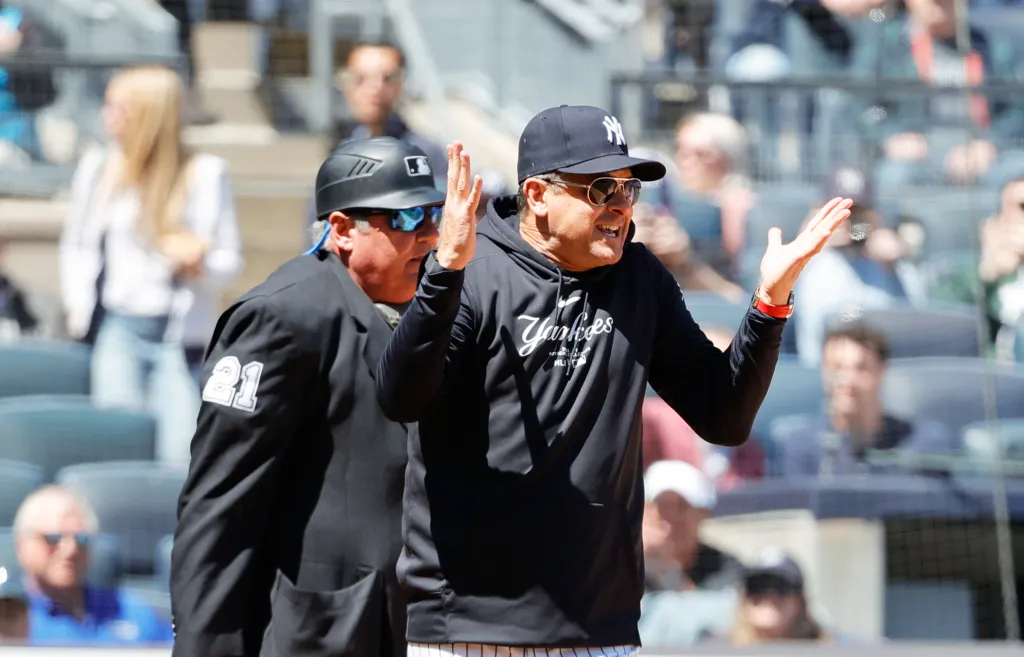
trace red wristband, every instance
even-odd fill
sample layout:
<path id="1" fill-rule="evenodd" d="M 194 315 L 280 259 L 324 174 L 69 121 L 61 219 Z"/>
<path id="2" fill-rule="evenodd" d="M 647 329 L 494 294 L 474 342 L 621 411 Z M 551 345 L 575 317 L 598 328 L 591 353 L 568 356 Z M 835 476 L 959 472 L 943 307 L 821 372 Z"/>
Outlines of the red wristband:
<path id="1" fill-rule="evenodd" d="M 793 314 L 793 294 L 790 295 L 788 304 L 780 306 L 767 303 L 761 297 L 761 291 L 760 288 L 755 292 L 753 305 L 755 309 L 771 317 L 781 319 L 788 319 Z"/>

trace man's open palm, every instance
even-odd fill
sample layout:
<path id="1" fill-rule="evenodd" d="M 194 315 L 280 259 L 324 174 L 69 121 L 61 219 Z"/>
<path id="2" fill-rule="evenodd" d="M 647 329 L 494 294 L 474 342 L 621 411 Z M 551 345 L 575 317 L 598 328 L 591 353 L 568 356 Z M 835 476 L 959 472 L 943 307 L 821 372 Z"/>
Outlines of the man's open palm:
<path id="1" fill-rule="evenodd" d="M 472 175 L 470 157 L 459 141 L 448 146 L 447 194 L 444 209 L 436 258 L 439 264 L 447 269 L 462 270 L 474 255 L 476 240 L 477 209 L 482 195 L 482 177 Z"/>
<path id="2" fill-rule="evenodd" d="M 769 232 L 767 249 L 760 266 L 762 286 L 762 294 L 775 304 L 784 305 L 788 300 L 788 296 L 801 272 L 811 258 L 822 250 L 838 226 L 850 216 L 853 200 L 836 197 L 828 202 L 814 217 L 803 231 L 791 242 L 783 244 L 781 229 L 774 227 Z"/>

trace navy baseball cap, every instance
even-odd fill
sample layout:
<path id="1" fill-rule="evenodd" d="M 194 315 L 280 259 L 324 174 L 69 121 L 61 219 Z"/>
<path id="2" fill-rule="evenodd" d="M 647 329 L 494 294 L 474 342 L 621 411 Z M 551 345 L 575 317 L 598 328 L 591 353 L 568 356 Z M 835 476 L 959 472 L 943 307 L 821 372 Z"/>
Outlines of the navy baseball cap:
<path id="1" fill-rule="evenodd" d="M 665 176 L 666 168 L 661 162 L 629 156 L 627 143 L 620 122 L 608 111 L 592 106 L 561 106 L 541 111 L 530 120 L 520 138 L 518 158 L 518 177 L 520 185 L 526 178 L 552 172 L 591 175 L 629 168 L 635 177 L 646 182 L 659 180 Z"/>

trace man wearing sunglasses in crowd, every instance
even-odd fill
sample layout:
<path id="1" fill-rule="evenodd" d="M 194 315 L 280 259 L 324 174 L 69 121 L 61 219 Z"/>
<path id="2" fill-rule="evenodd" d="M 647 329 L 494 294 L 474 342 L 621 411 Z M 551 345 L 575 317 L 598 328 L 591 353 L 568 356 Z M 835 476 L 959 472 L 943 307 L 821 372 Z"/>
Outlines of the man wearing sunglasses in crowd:
<path id="1" fill-rule="evenodd" d="M 644 583 L 641 525 L 644 499 L 641 469 L 641 405 L 648 382 L 701 437 L 720 445 L 743 444 L 775 371 L 784 324 L 792 308 L 791 289 L 802 267 L 849 214 L 850 201 L 835 198 L 795 240 L 785 245 L 779 230 L 771 230 L 759 287 L 728 351 L 717 349 L 695 323 L 671 274 L 644 246 L 632 243 L 631 217 L 643 183 L 666 175 L 662 163 L 630 157 L 622 125 L 610 112 L 591 106 L 563 106 L 543 111 L 529 122 L 519 141 L 518 195 L 491 199 L 484 219 L 475 219 L 482 183 L 471 175 L 469 156 L 457 142 L 449 150 L 448 190 L 438 249 L 426 259 L 418 290 L 387 345 L 376 379 L 381 406 L 391 419 L 412 424 L 404 507 L 405 548 L 398 563 L 399 580 L 410 592 L 407 635 L 410 655 L 500 655 L 526 647 L 526 654 L 631 655 L 639 648 L 637 626 Z"/>
<path id="2" fill-rule="evenodd" d="M 317 175 L 315 245 L 304 255 L 292 259 L 226 310 L 218 323 L 204 366 L 202 401 L 189 471 L 179 502 L 179 521 L 172 552 L 171 598 L 176 634 L 173 657 L 280 657 L 305 656 L 397 657 L 405 652 L 405 600 L 397 584 L 395 566 L 401 547 L 401 508 L 407 452 L 407 429 L 384 416 L 375 397 L 374 370 L 395 324 L 413 295 L 424 256 L 436 246 L 444 194 L 436 188 L 428 159 L 421 149 L 388 136 L 344 143 L 328 157 Z"/>
<path id="3" fill-rule="evenodd" d="M 95 511 L 89 503 L 69 489 L 58 485 L 47 485 L 33 492 L 21 503 L 14 520 L 15 546 L 20 573 L 14 568 L 6 569 L 5 577 L 21 577 L 29 603 L 28 643 L 36 645 L 88 646 L 105 645 L 137 646 L 146 645 L 169 645 L 173 637 L 170 623 L 133 592 L 116 587 L 116 582 L 90 577 L 93 555 L 93 541 L 100 528 Z"/>

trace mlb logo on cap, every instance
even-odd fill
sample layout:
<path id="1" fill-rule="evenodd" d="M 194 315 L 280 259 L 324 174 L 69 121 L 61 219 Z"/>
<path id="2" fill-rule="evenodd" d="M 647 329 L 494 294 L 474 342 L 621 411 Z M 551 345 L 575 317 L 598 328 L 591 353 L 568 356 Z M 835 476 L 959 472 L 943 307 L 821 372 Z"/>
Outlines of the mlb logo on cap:
<path id="1" fill-rule="evenodd" d="M 607 111 L 597 107 L 563 105 L 542 111 L 528 123 L 521 136 L 519 147 L 518 176 L 520 184 L 529 177 L 552 172 L 589 175 L 607 173 L 623 169 L 631 169 L 633 176 L 643 181 L 654 181 L 663 178 L 667 170 L 662 163 L 629 156 L 627 139 L 619 119 Z"/>
<path id="2" fill-rule="evenodd" d="M 405 158 L 405 163 L 407 172 L 410 177 L 419 176 L 431 176 L 432 172 L 427 158 L 423 156 L 410 156 Z"/>

